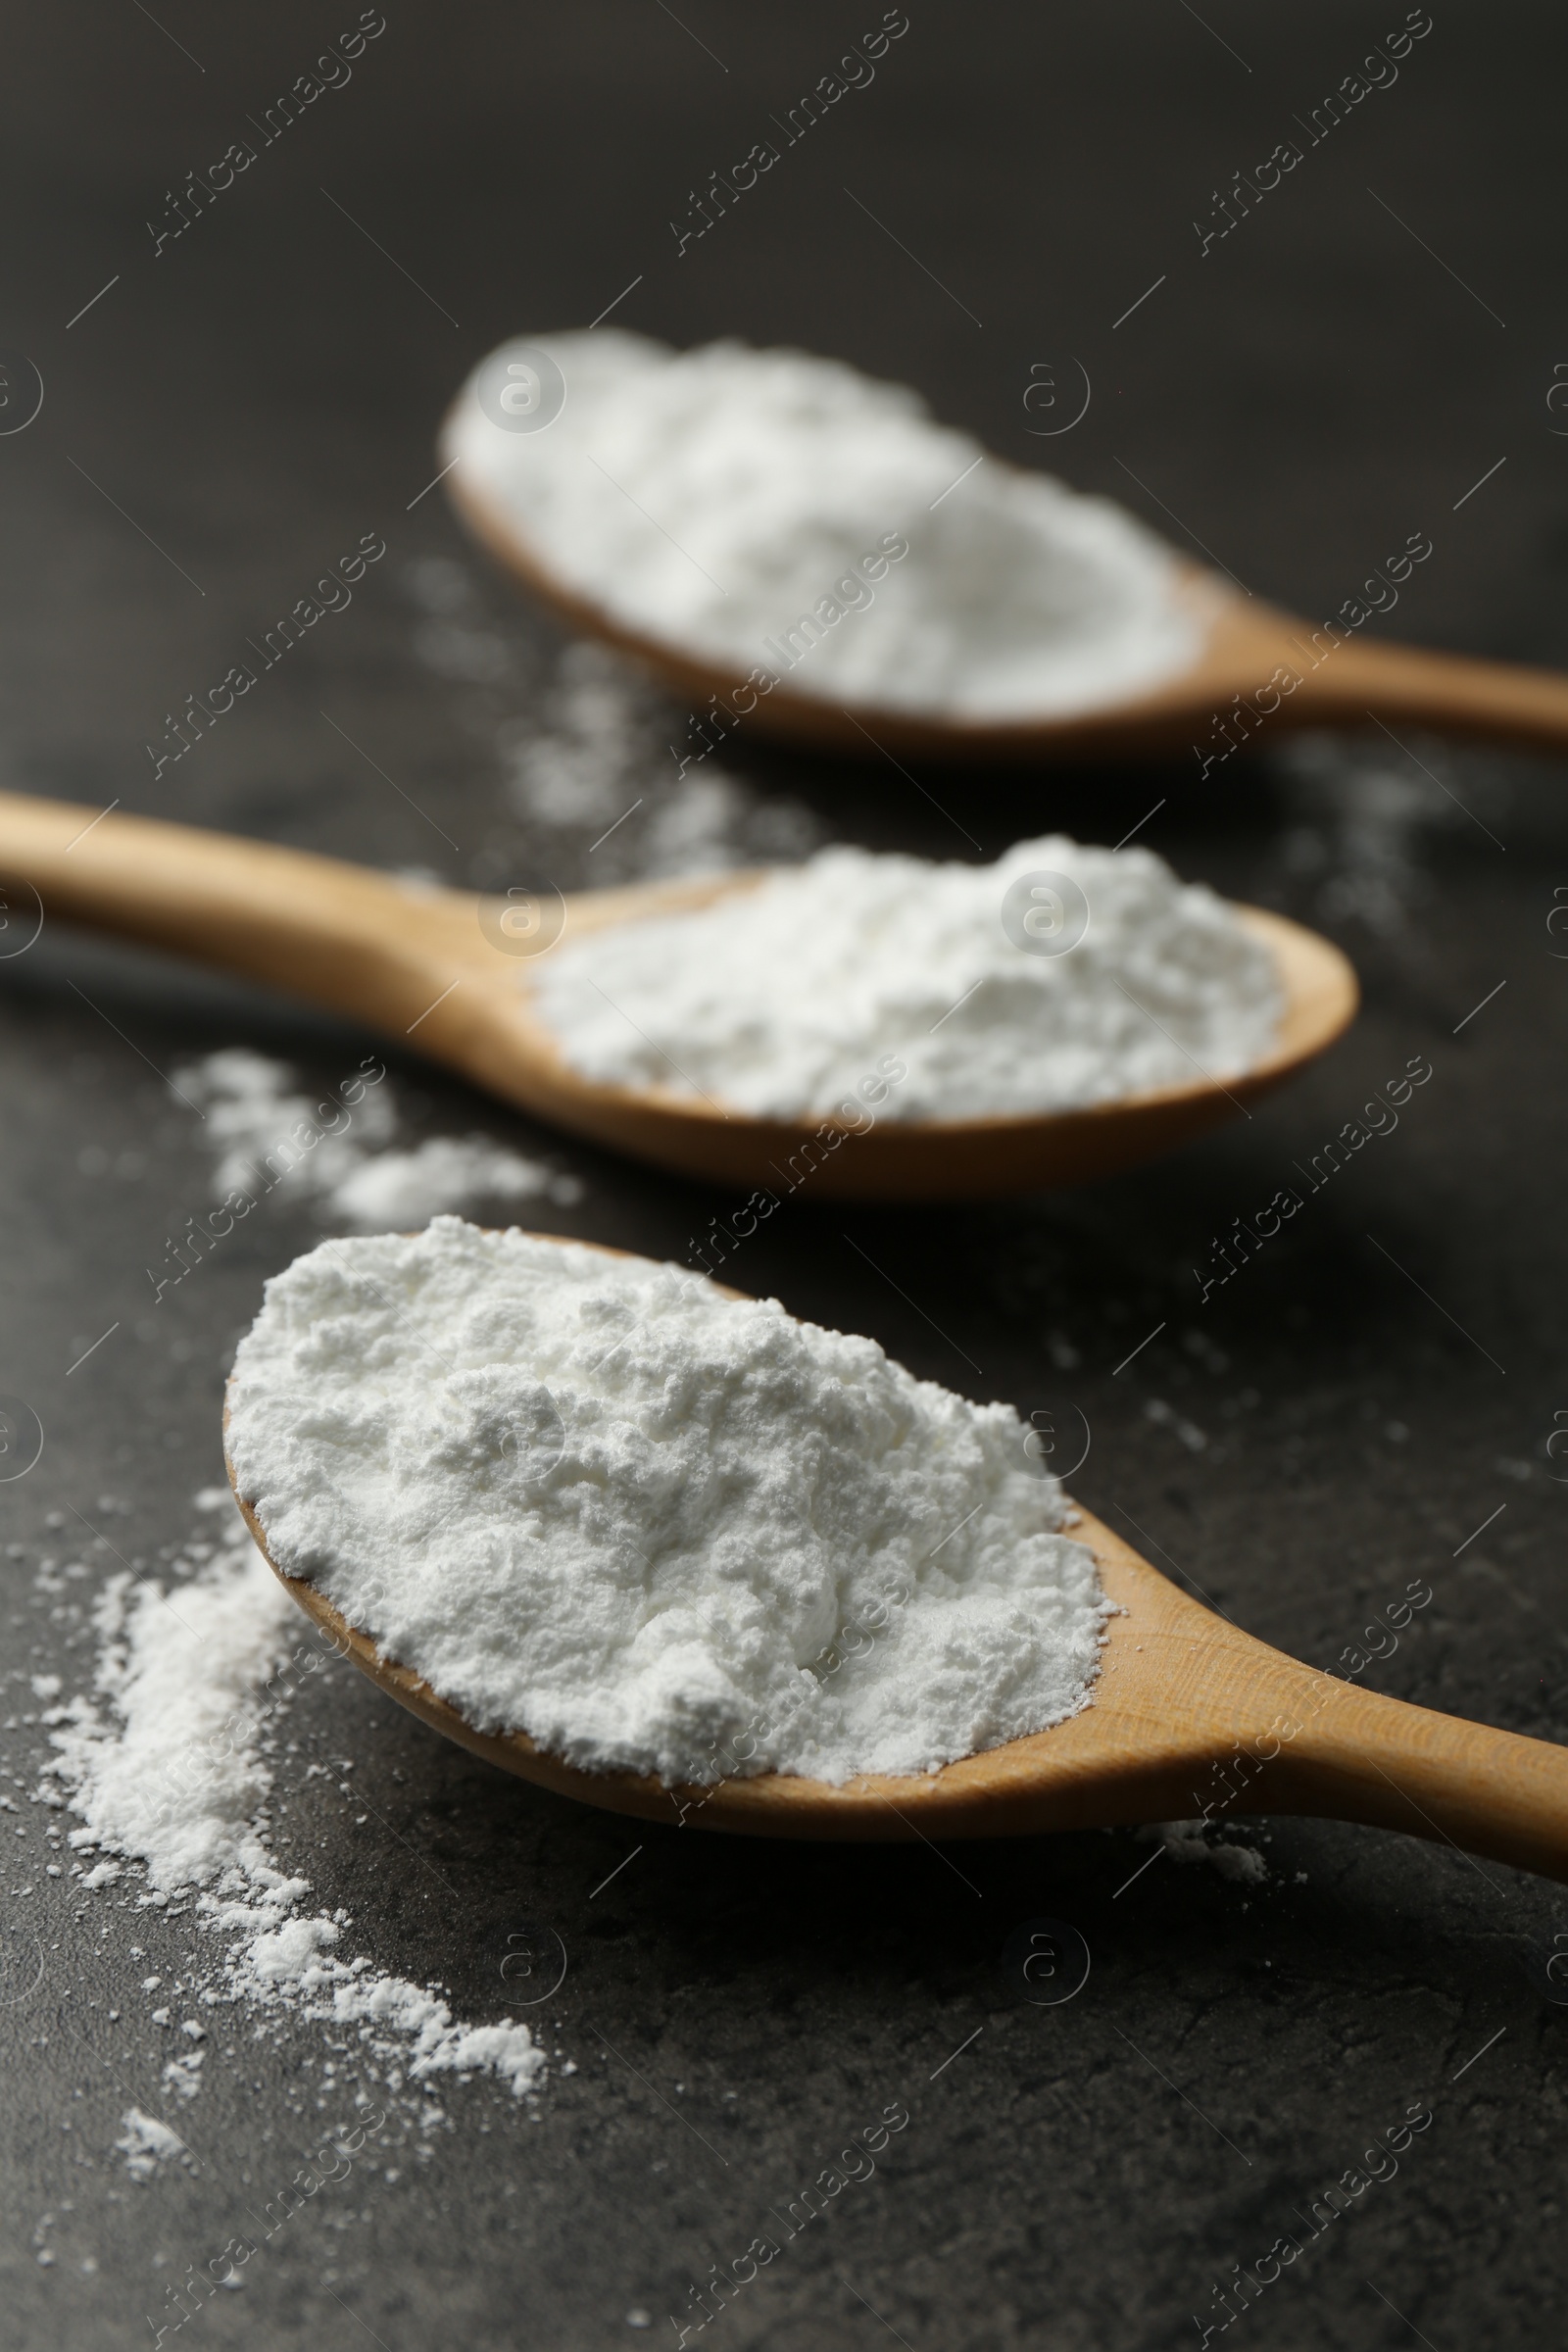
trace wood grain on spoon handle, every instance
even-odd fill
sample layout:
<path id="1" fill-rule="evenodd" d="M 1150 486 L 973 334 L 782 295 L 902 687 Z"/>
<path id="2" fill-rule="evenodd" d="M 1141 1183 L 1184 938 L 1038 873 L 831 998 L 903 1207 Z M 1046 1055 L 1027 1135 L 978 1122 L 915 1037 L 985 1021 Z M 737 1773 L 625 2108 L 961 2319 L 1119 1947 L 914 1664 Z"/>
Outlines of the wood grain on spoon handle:
<path id="1" fill-rule="evenodd" d="M 38 892 L 46 913 L 225 968 L 386 1029 L 405 1008 L 411 1021 L 429 1001 L 431 968 L 443 955 L 456 965 L 478 962 L 486 956 L 471 898 L 440 890 L 416 890 L 392 877 L 318 855 L 124 813 L 19 795 L 0 794 L 0 885 Z"/>
<path id="2" fill-rule="evenodd" d="M 706 1105 L 664 1107 L 662 1125 L 673 1128 L 674 1150 L 659 1150 L 660 1121 L 631 1091 L 579 1080 L 525 1005 L 529 956 L 503 951 L 493 937 L 509 902 L 409 881 L 318 854 L 80 805 L 0 792 L 0 891 L 37 892 L 47 919 L 78 923 L 267 983 L 318 1006 L 340 1012 L 449 1065 L 512 1103 L 612 1145 L 710 1175 L 703 1143 L 681 1152 Z M 629 915 L 682 911 L 752 882 L 746 873 L 724 873 L 575 895 L 563 905 L 575 936 Z M 788 1152 L 800 1138 L 786 1127 L 767 1146 Z M 745 1160 L 746 1181 L 760 1182 L 761 1170 Z"/>
<path id="3" fill-rule="evenodd" d="M 1070 1533 L 1094 1548 L 1105 1591 L 1126 1614 L 1114 1619 L 1092 1706 L 1057 1729 L 965 1760 L 923 1785 L 938 1803 L 903 1802 L 925 1836 L 1020 1834 L 1163 1819 L 1299 1813 L 1392 1829 L 1568 1882 L 1568 1748 L 1386 1697 L 1296 1661 L 1191 1599 L 1086 1510 Z"/>
<path id="4" fill-rule="evenodd" d="M 1288 1656 L 1189 1598 L 1086 1511 L 1077 1533 L 1094 1547 L 1107 1592 L 1129 1612 L 1113 1626 L 1096 1700 L 1126 1798 L 1138 1808 L 1117 1818 L 1226 1818 L 1239 1814 L 1303 1814 L 1395 1830 L 1568 1881 L 1568 1748 L 1386 1696 Z M 1093 1707 L 1066 1730 L 1093 1722 Z M 1128 1676 L 1135 1657 L 1144 1671 Z"/>
<path id="5" fill-rule="evenodd" d="M 759 875 L 735 872 L 650 882 L 558 899 L 541 889 L 521 938 L 507 931 L 525 904 L 417 884 L 305 852 L 57 802 L 0 794 L 0 887 L 37 891 L 47 917 L 82 922 L 265 982 L 369 1025 L 540 1118 L 682 1174 L 776 1197 L 809 1178 L 815 1198 L 933 1200 L 980 1197 L 1095 1180 L 1171 1149 L 1233 1115 L 1328 1048 L 1355 1015 L 1355 974 L 1331 943 L 1270 911 L 1236 906 L 1234 915 L 1269 949 L 1284 1001 L 1273 1046 L 1242 1075 L 1209 1075 L 1195 1061 L 1179 1083 L 1071 1109 L 940 1120 L 869 1116 L 858 1096 L 798 1118 L 761 1119 L 674 1082 L 621 1087 L 577 1071 L 536 1007 L 533 957 L 564 932 L 576 938 L 602 925 L 683 913 L 757 885 Z"/>
<path id="6" fill-rule="evenodd" d="M 1291 699 L 1295 723 L 1362 725 L 1368 719 L 1553 750 L 1568 748 L 1568 676 L 1392 642 L 1356 640 L 1340 644 L 1303 680 Z"/>
<path id="7" fill-rule="evenodd" d="M 405 1001 L 425 1003 L 427 978 L 439 966 L 474 973 L 513 994 L 528 958 L 498 951 L 480 924 L 481 908 L 505 911 L 507 900 L 408 880 L 349 861 L 262 841 L 54 800 L 0 792 L 0 886 L 36 890 L 50 914 L 226 968 L 388 1027 Z M 576 895 L 567 902 L 574 936 L 633 914 L 702 906 L 717 894 L 753 883 L 749 873 L 728 872 Z"/>
<path id="8" fill-rule="evenodd" d="M 1494 662 L 1376 638 L 1328 635 L 1301 618 L 1260 601 L 1209 595 L 1206 645 L 1195 666 L 1099 721 L 1114 737 L 1114 748 L 1182 749 L 1210 766 L 1232 749 L 1267 742 L 1281 729 L 1338 724 L 1365 729 L 1369 723 L 1423 728 L 1550 748 L 1568 747 L 1568 675 Z M 1074 726 L 1097 724 L 1092 715 Z"/>
<path id="9" fill-rule="evenodd" d="M 1469 1856 L 1480 1855 L 1568 1883 L 1568 1749 L 1549 1741 L 1448 1716 L 1336 1682 L 1330 1702 L 1301 1722 L 1301 1730 L 1267 1770 L 1280 1778 L 1264 1798 L 1266 1810 L 1313 1814 L 1373 1825 L 1446 1843 Z M 1302 1698 L 1316 1708 L 1320 1694 L 1298 1667 Z"/>

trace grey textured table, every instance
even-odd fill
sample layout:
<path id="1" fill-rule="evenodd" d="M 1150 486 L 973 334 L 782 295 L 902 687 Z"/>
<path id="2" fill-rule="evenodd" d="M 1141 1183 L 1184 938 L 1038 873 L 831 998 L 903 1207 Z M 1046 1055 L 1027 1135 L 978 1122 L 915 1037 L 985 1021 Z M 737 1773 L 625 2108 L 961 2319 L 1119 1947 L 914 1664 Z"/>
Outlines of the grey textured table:
<path id="1" fill-rule="evenodd" d="M 1309 146 L 1312 113 L 1402 14 L 1333 4 L 1264 23 L 1230 0 L 1086 11 L 909 6 L 909 28 L 733 212 L 682 251 L 670 224 L 878 16 L 812 4 L 768 19 L 716 1 L 388 13 L 342 81 L 267 141 L 268 110 L 342 26 L 299 6 L 210 14 L 171 0 L 93 16 L 42 10 L 12 22 L 3 108 L 9 236 L 0 340 L 42 372 L 42 414 L 1 444 L 6 781 L 466 880 L 601 875 L 843 838 L 968 857 L 1052 825 L 1113 842 L 1135 824 L 1184 870 L 1329 930 L 1364 975 L 1362 1023 L 1309 1078 L 1213 1141 L 1095 1193 L 939 1214 L 789 1205 L 751 1242 L 735 1278 L 811 1317 L 873 1334 L 923 1375 L 1090 1424 L 1083 1497 L 1243 1624 L 1325 1666 L 1414 1578 L 1435 1595 L 1369 1681 L 1398 1694 L 1548 1738 L 1563 1728 L 1562 1331 L 1565 963 L 1546 920 L 1568 874 L 1568 827 L 1551 764 L 1388 741 L 1275 745 L 1244 764 L 995 777 L 812 764 L 745 742 L 676 784 L 683 718 L 561 643 L 465 546 L 430 482 L 434 421 L 464 368 L 504 332 L 613 318 L 675 339 L 793 340 L 913 383 L 1000 452 L 1115 495 L 1255 590 L 1321 617 L 1414 529 L 1435 543 L 1392 628 L 1465 650 L 1563 662 L 1568 444 L 1548 397 L 1560 362 L 1562 22 L 1544 7 L 1437 12 L 1396 74 Z M 531 2110 L 483 2081 L 446 2090 L 447 2126 L 321 2195 L 182 2331 L 210 2343 L 584 2348 L 651 2340 L 891 2101 L 910 2118 L 860 2180 L 709 2323 L 716 2346 L 1141 2348 L 1191 2343 L 1225 2317 L 1214 2288 L 1259 2259 L 1414 2101 L 1432 2124 L 1232 2325 L 1293 2348 L 1560 2344 L 1565 2024 L 1541 1962 L 1568 1922 L 1559 1890 L 1438 1846 L 1306 1821 L 1225 1829 L 1267 1861 L 1261 1884 L 1120 1832 L 966 1849 L 778 1850 L 623 1824 L 506 1782 L 422 1731 L 342 1666 L 299 1700 L 275 1812 L 379 1966 L 445 1983 L 466 2017 L 506 2013 L 495 1954 L 519 1917 L 560 1935 L 569 1970 L 543 2017 L 556 2070 Z M 41 1419 L 43 1459 L 0 1492 L 9 1689 L 0 1754 L 20 1810 L 0 1826 L 7 2092 L 1 2338 L 23 2346 L 126 2346 L 311 2143 L 320 2029 L 251 2046 L 241 2013 L 219 2014 L 204 2089 L 182 2120 L 200 2164 L 134 2182 L 112 2147 L 127 2097 L 156 2108 L 166 2046 L 140 1977 L 178 1971 L 190 1929 L 47 1878 L 33 1673 L 84 1687 L 95 1649 L 79 1604 L 122 1554 L 156 1570 L 219 1470 L 220 1382 L 264 1279 L 323 1230 L 284 1200 L 151 1314 L 145 1273 L 211 1183 L 211 1156 L 156 1071 L 245 1042 L 330 1082 L 374 1043 L 270 1000 L 52 927 L 0 969 L 0 1382 Z M 540 1132 L 400 1055 L 394 1075 L 416 1132 L 492 1134 L 583 1179 L 560 1229 L 676 1257 L 723 1202 Z M 1200 1305 L 1210 1249 L 1417 1054 L 1432 1082 L 1253 1265 Z M 356 594 L 183 760 L 155 767 L 168 723 L 366 531 L 388 548 Z M 1075 1999 L 1041 2006 L 1003 1962 L 1013 1930 L 1044 1915 L 1081 1932 L 1093 1970 Z M 1232 176 L 1298 135 L 1303 164 L 1223 240 L 1201 245 Z M 258 160 L 173 236 L 179 191 L 242 137 Z M 1031 439 L 1057 416 L 1076 362 L 1094 398 L 1071 431 Z M 309 1764 L 348 1754 L 368 1819 Z M 60 1599 L 36 1582 L 42 1557 L 89 1569 Z"/>

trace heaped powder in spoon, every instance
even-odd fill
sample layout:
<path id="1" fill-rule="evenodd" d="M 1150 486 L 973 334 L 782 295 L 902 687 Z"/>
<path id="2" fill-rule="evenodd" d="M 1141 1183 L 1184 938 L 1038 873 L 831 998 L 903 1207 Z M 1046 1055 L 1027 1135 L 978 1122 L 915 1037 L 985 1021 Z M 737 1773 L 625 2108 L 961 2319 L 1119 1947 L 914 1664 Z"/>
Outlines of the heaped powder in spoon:
<path id="1" fill-rule="evenodd" d="M 440 1217 L 424 1233 L 323 1244 L 269 1282 L 263 1311 L 239 1348 L 230 1391 L 228 1444 L 234 1475 L 283 1571 L 312 1581 L 392 1659 L 416 1671 L 479 1730 L 519 1730 L 581 1769 L 632 1769 L 693 1784 L 770 1767 L 839 1783 L 858 1772 L 916 1773 L 1058 1722 L 1087 1704 L 1106 1612 L 1090 1550 L 1065 1537 L 1062 1492 L 1029 1455 L 1027 1430 L 1008 1404 L 974 1404 L 891 1363 L 877 1344 L 793 1320 L 777 1302 L 737 1301 L 686 1270 Z"/>
<path id="2" fill-rule="evenodd" d="M 995 865 L 934 864 L 910 857 L 833 847 L 695 913 L 607 927 L 564 942 L 533 967 L 534 1006 L 576 1070 L 603 1083 L 670 1089 L 766 1117 L 801 1118 L 874 1099 L 878 1119 L 946 1119 L 1056 1111 L 1244 1072 L 1269 1050 L 1283 1004 L 1273 955 L 1206 886 L 1185 885 L 1152 852 L 1084 848 L 1056 835 L 1017 845 Z"/>
<path id="3" fill-rule="evenodd" d="M 1204 629 L 1168 550 L 1120 507 L 989 458 L 967 434 L 936 424 L 913 390 L 866 377 L 845 363 L 725 340 L 685 354 L 637 335 L 603 327 L 501 347 L 472 376 L 449 421 L 441 454 L 466 489 L 501 511 L 542 564 L 566 587 L 641 636 L 748 675 L 755 665 L 799 691 L 843 704 L 983 720 L 1055 716 L 1138 694 L 1196 659 Z"/>

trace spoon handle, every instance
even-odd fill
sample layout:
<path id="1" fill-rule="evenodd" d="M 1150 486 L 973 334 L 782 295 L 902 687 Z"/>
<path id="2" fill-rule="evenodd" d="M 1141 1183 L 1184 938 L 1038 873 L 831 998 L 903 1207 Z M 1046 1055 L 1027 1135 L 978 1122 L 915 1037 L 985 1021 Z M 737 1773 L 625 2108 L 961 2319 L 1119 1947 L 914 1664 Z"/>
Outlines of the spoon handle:
<path id="1" fill-rule="evenodd" d="M 416 1017 L 430 1001 L 432 967 L 444 957 L 470 964 L 484 956 L 473 901 L 444 890 L 415 888 L 391 876 L 300 851 L 52 800 L 0 793 L 0 881 L 11 924 L 24 924 L 29 892 L 40 901 L 44 916 L 86 925 L 234 971 L 383 1028 Z"/>
<path id="2" fill-rule="evenodd" d="M 1406 725 L 1552 749 L 1568 748 L 1568 676 L 1544 670 L 1494 662 L 1395 643 L 1350 641 L 1334 643 L 1301 677 L 1286 708 L 1296 723 L 1363 725 L 1368 718 L 1393 727 Z M 1312 651 L 1295 637 L 1291 642 L 1310 660 Z"/>
<path id="3" fill-rule="evenodd" d="M 1268 1811 L 1311 1813 L 1396 1830 L 1562 1881 L 1568 1881 L 1568 1747 L 1428 1710 L 1297 1666 L 1271 1736 L 1280 1748 L 1259 1781 L 1259 1804 Z"/>

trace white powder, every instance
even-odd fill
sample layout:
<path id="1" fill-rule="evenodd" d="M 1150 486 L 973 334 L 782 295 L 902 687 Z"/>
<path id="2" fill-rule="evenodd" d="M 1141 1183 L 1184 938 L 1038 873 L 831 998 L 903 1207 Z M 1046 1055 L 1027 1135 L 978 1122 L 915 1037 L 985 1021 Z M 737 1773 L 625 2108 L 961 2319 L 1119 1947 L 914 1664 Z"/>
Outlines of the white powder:
<path id="1" fill-rule="evenodd" d="M 1283 1002 L 1272 956 L 1206 886 L 1182 884 L 1158 857 L 1137 848 L 1112 853 L 1054 836 L 1018 844 L 995 865 L 942 864 L 835 847 L 696 913 L 600 929 L 564 944 L 534 969 L 535 1006 L 576 1068 L 598 1081 L 706 1095 L 760 1116 L 798 1117 L 874 1102 L 879 1118 L 937 1119 L 1059 1110 L 1246 1070 L 1271 1045 Z M 1036 872 L 1064 878 L 1080 895 L 1049 883 L 1070 923 L 1075 904 L 1088 928 L 1067 952 L 1050 954 L 1053 902 L 1017 904 Z M 1021 930 L 1038 905 L 1047 927 L 1043 940 Z"/>
<path id="2" fill-rule="evenodd" d="M 421 1236 L 366 1239 L 313 1251 L 269 1283 L 263 1311 L 239 1348 L 230 1395 L 229 1449 L 240 1491 L 255 1507 L 279 1566 L 315 1581 L 347 1617 L 484 1730 L 519 1729 L 579 1767 L 653 1772 L 679 1783 L 772 1767 L 840 1783 L 860 1770 L 914 1773 L 1060 1721 L 1088 1702 L 1104 1614 L 1091 1552 L 1064 1537 L 1061 1489 L 1030 1458 L 1026 1430 L 1008 1404 L 976 1405 L 891 1363 L 878 1345 L 793 1320 L 776 1302 L 737 1302 L 688 1271 L 439 1217 Z"/>
<path id="3" fill-rule="evenodd" d="M 1221 1877 L 1236 1883 L 1258 1886 L 1268 1880 L 1268 1867 L 1263 1855 L 1252 1847 L 1206 1837 L 1207 1821 L 1201 1819 L 1147 1825 L 1137 1833 L 1138 1843 L 1159 1842 L 1168 1857 L 1177 1862 L 1209 1863 Z"/>
<path id="4" fill-rule="evenodd" d="M 335 1214 L 360 1230 L 420 1225 L 437 1213 L 480 1199 L 506 1202 L 545 1197 L 562 1205 L 581 1199 L 582 1186 L 575 1178 L 552 1175 L 549 1170 L 476 1134 L 464 1139 L 429 1138 L 413 1150 L 383 1152 L 368 1158 L 333 1187 L 329 1200 Z"/>
<path id="5" fill-rule="evenodd" d="M 229 1047 L 173 1069 L 172 1090 L 203 1114 L 202 1140 L 217 1156 L 213 1182 L 213 1198 L 222 1201 L 232 1191 L 250 1197 L 288 1177 L 296 1194 L 309 1198 L 329 1196 L 335 1183 L 355 1170 L 367 1154 L 387 1145 L 396 1129 L 396 1109 L 384 1074 L 368 1084 L 363 1072 L 353 1102 L 314 1099 L 300 1090 L 299 1074 L 290 1065 L 244 1047 Z"/>
<path id="6" fill-rule="evenodd" d="M 725 340 L 689 353 L 605 327 L 502 347 L 471 378 L 448 424 L 442 455 L 467 489 L 502 509 L 526 543 L 562 582 L 645 638 L 731 666 L 742 681 L 754 666 L 834 703 L 982 718 L 1057 715 L 1141 692 L 1197 658 L 1203 624 L 1177 594 L 1178 567 L 1166 548 L 1119 507 L 988 458 L 967 434 L 935 424 L 914 391 L 865 377 L 843 363 Z M 565 403 L 542 430 L 508 430 L 480 395 L 514 351 L 521 367 L 540 351 L 561 370 Z"/>
<path id="7" fill-rule="evenodd" d="M 160 2078 L 173 2095 L 185 2101 L 195 2098 L 201 2087 L 201 2070 L 205 2061 L 205 2052 L 198 2050 L 184 2053 L 167 2063 Z"/>
<path id="8" fill-rule="evenodd" d="M 184 2143 L 175 2132 L 157 2119 L 132 2105 L 122 2117 L 122 2131 L 115 2145 L 124 2155 L 126 2171 L 135 2179 L 144 2182 L 152 2179 L 163 2165 L 172 2161 L 179 2161 L 194 2170 L 194 2161 Z"/>
<path id="9" fill-rule="evenodd" d="M 606 887 L 627 880 L 710 872 L 747 864 L 789 861 L 807 854 L 824 838 L 821 823 L 801 802 L 783 794 L 763 797 L 710 757 L 707 733 L 686 729 L 679 758 L 673 765 L 669 707 L 624 660 L 601 644 L 579 641 L 562 649 L 553 683 L 502 728 L 498 743 L 512 805 L 546 850 L 545 869 L 565 886 Z"/>
<path id="10" fill-rule="evenodd" d="M 475 1134 L 463 1139 L 430 1138 L 416 1147 L 391 1149 L 400 1122 L 396 1098 L 383 1066 L 372 1059 L 340 1088 L 318 1098 L 299 1091 L 298 1073 L 288 1065 L 243 1047 L 221 1049 L 173 1071 L 174 1092 L 204 1114 L 203 1139 L 219 1156 L 213 1179 L 214 1199 L 224 1203 L 233 1196 L 253 1205 L 278 1187 L 333 1223 L 359 1230 L 422 1223 L 435 1213 L 489 1200 L 505 1202 L 543 1198 L 563 1206 L 582 1199 L 581 1182 Z"/>
<path id="11" fill-rule="evenodd" d="M 257 1695 L 285 1660 L 294 1628 L 287 1597 L 246 1537 L 249 1555 L 210 1564 L 196 1580 L 169 1591 L 122 1571 L 110 1579 L 94 1605 L 94 1625 L 103 1642 L 94 1686 L 110 1716 L 85 1699 L 74 1703 L 69 1727 L 53 1732 L 60 1772 L 89 1829 L 72 1834 L 73 1848 L 138 1858 L 155 1888 L 209 1883 L 232 1869 L 249 1885 L 276 1887 L 284 1884 L 254 1818 L 272 1783 L 256 1741 L 265 1711 Z"/>
<path id="12" fill-rule="evenodd" d="M 526 2025 L 509 2021 L 478 2028 L 457 2022 L 439 1992 L 337 1952 L 347 1915 L 310 1914 L 310 1883 L 277 1864 L 268 1839 L 275 1775 L 265 1757 L 301 1679 L 321 1668 L 322 1653 L 302 1642 L 304 1620 L 232 1511 L 235 1531 L 190 1581 L 165 1588 L 122 1572 L 107 1583 L 94 1608 L 100 1647 L 94 1694 L 53 1712 L 51 1774 L 83 1823 L 68 1840 L 76 1852 L 100 1851 L 139 1867 L 154 1904 L 198 1887 L 197 1918 L 212 1942 L 204 1999 L 306 2015 L 356 2036 L 365 2055 L 388 2063 L 390 2086 L 443 2073 L 491 2072 L 519 2096 L 540 2082 L 546 2063 Z M 165 2126 L 132 2110 L 125 2118 L 127 2167 L 142 2180 L 183 2145 Z M 177 2100 L 192 2100 L 201 2088 L 204 2051 L 186 2048 L 165 2066 L 164 2082 Z M 77 1883 L 98 1889 L 122 1873 L 100 1863 Z M 192 2042 L 204 2036 L 199 2022 L 187 2019 L 182 2030 Z"/>

